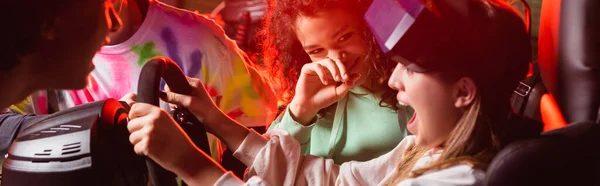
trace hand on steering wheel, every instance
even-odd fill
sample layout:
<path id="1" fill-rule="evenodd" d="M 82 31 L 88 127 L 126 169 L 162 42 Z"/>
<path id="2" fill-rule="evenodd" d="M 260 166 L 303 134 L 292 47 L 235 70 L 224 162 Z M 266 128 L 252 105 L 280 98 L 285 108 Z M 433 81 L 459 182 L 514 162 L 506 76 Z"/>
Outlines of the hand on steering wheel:
<path id="1" fill-rule="evenodd" d="M 167 112 L 156 106 L 144 103 L 134 103 L 129 113 L 130 122 L 127 127 L 130 133 L 129 141 L 134 145 L 134 149 L 137 154 L 147 156 L 154 160 L 164 168 L 173 171 L 179 167 L 187 161 L 184 155 L 192 153 L 201 153 L 181 128 L 170 116 Z"/>
<path id="2" fill-rule="evenodd" d="M 185 125 L 181 126 L 163 110 L 158 107 L 160 94 L 159 87 L 161 78 L 171 87 L 174 92 L 189 95 L 194 91 L 187 81 L 183 72 L 173 60 L 158 56 L 147 61 L 141 70 L 138 86 L 138 95 L 130 98 L 135 100 L 127 103 L 134 102 L 129 115 L 131 120 L 127 126 L 130 133 L 130 140 L 134 147 L 136 153 L 149 157 L 146 162 L 151 180 L 153 185 L 160 186 L 177 186 L 174 173 L 183 179 L 187 183 L 193 185 L 204 185 L 201 183 L 214 183 L 223 172 L 222 168 L 207 155 L 210 151 L 205 129 L 201 123 L 194 118 Z M 210 178 L 201 180 L 196 179 L 200 173 L 204 175 L 211 174 Z M 206 153 L 197 148 L 202 148 Z"/>
<path id="3" fill-rule="evenodd" d="M 162 100 L 171 104 L 182 106 L 186 108 L 197 118 L 202 122 L 205 117 L 210 113 L 215 113 L 218 108 L 214 103 L 211 98 L 209 94 L 203 84 L 199 79 L 188 77 L 186 78 L 192 88 L 192 90 L 189 95 L 179 94 L 171 91 L 167 84 L 165 87 L 165 94 L 161 96 Z M 207 122 L 203 124 L 208 124 Z"/>

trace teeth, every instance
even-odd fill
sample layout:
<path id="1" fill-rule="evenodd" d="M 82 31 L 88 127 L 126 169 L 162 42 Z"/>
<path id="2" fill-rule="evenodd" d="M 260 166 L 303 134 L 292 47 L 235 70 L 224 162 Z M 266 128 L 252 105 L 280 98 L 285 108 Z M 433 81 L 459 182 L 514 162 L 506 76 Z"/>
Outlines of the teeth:
<path id="1" fill-rule="evenodd" d="M 402 106 L 407 106 L 407 104 L 400 101 L 397 102 Z"/>

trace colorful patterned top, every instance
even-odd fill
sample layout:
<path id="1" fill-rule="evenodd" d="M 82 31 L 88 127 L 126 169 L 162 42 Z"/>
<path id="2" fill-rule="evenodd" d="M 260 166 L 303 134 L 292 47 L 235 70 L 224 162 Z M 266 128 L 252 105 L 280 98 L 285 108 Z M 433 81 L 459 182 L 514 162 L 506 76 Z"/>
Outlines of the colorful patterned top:
<path id="1" fill-rule="evenodd" d="M 275 96 L 267 82 L 249 62 L 247 56 L 236 46 L 234 42 L 226 37 L 223 30 L 211 20 L 204 16 L 189 11 L 178 9 L 157 1 L 151 1 L 146 18 L 137 32 L 130 38 L 121 44 L 105 46 L 94 56 L 93 61 L 95 69 L 88 78 L 88 85 L 85 89 L 70 91 L 57 91 L 55 96 L 58 101 L 58 108 L 63 109 L 90 102 L 111 98 L 118 99 L 130 92 L 137 92 L 137 84 L 141 68 L 148 59 L 157 56 L 165 56 L 171 58 L 177 63 L 187 76 L 198 78 L 202 80 L 213 99 L 220 109 L 232 118 L 248 126 L 264 126 L 272 121 L 275 117 L 277 109 Z M 44 92 L 33 94 L 32 99 L 18 105 L 13 106 L 13 110 L 24 112 L 33 112 L 37 114 L 44 114 L 48 113 L 47 102 L 49 96 Z"/>

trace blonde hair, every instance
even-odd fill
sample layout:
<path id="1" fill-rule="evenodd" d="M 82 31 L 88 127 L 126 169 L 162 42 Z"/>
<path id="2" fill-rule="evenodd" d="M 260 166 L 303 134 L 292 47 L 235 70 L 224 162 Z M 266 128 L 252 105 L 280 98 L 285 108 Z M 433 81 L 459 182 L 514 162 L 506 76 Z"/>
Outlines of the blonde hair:
<path id="1" fill-rule="evenodd" d="M 443 144 L 444 149 L 439 159 L 422 168 L 413 170 L 414 165 L 419 158 L 423 156 L 428 149 L 411 144 L 403 154 L 401 159 L 398 164 L 396 173 L 385 185 L 395 185 L 406 179 L 418 177 L 429 171 L 436 170 L 441 170 L 459 164 L 466 164 L 476 169 L 485 170 L 498 150 L 500 145 L 491 125 L 484 117 L 481 113 L 481 102 L 478 95 L 472 104 L 466 109 L 466 113 L 462 115 L 456 127 L 453 129 L 448 138 Z"/>
<path id="2" fill-rule="evenodd" d="M 515 37 L 514 41 L 528 41 L 524 34 L 525 30 L 521 19 L 516 16 L 516 11 L 507 4 L 499 0 L 465 0 L 473 10 L 469 10 L 470 27 L 468 32 L 484 32 L 476 39 L 478 44 L 489 43 L 494 46 L 482 52 L 481 57 L 474 54 L 459 56 L 456 60 L 469 60 L 476 58 L 487 63 L 488 67 L 498 63 L 506 64 L 512 62 L 507 71 L 520 76 L 506 76 L 499 74 L 485 74 L 495 72 L 488 68 L 477 69 L 479 73 L 464 74 L 460 72 L 448 71 L 441 72 L 442 80 L 453 81 L 461 77 L 471 77 L 477 86 L 477 91 L 473 103 L 466 107 L 463 114 L 452 131 L 442 144 L 443 151 L 438 159 L 422 167 L 414 168 L 416 162 L 423 156 L 428 149 L 413 144 L 408 147 L 398 162 L 397 170 L 385 184 L 390 185 L 395 185 L 406 179 L 419 177 L 427 172 L 445 169 L 460 164 L 469 165 L 475 169 L 486 170 L 492 159 L 501 148 L 500 132 L 502 131 L 510 113 L 509 101 L 510 95 L 521 77 L 520 74 L 525 74 L 526 70 L 522 64 L 526 64 L 530 57 L 527 43 L 523 42 L 513 46 L 514 43 L 497 41 L 493 33 L 499 33 L 498 29 L 507 32 L 506 36 Z M 427 9 L 437 12 L 446 11 L 452 11 L 452 7 L 442 2 L 434 0 L 423 0 Z M 507 82 L 502 84 L 490 84 L 489 76 L 500 77 L 502 78 L 493 80 Z M 500 49 L 522 47 L 522 51 L 510 53 Z M 495 66 L 499 69 L 504 66 Z M 494 42 L 485 42 L 489 40 Z"/>

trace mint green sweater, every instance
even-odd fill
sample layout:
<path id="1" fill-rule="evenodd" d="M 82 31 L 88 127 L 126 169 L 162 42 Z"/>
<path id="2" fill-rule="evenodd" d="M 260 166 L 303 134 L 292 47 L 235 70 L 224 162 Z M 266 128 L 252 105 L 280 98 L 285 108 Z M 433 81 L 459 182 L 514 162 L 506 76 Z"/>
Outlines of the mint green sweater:
<path id="1" fill-rule="evenodd" d="M 366 161 L 380 156 L 392 150 L 407 135 L 406 124 L 412 115 L 412 110 L 401 111 L 405 115 L 399 117 L 395 111 L 387 107 L 383 107 L 379 106 L 380 98 L 362 87 L 357 86 L 351 89 L 348 94 L 334 105 L 326 109 L 326 114 L 317 116 L 316 122 L 309 125 L 305 126 L 293 120 L 288 109 L 273 122 L 269 129 L 281 128 L 289 132 L 300 143 L 303 154 L 310 154 L 333 159 L 336 164 L 340 164 L 346 162 L 354 160 L 359 161 Z"/>

